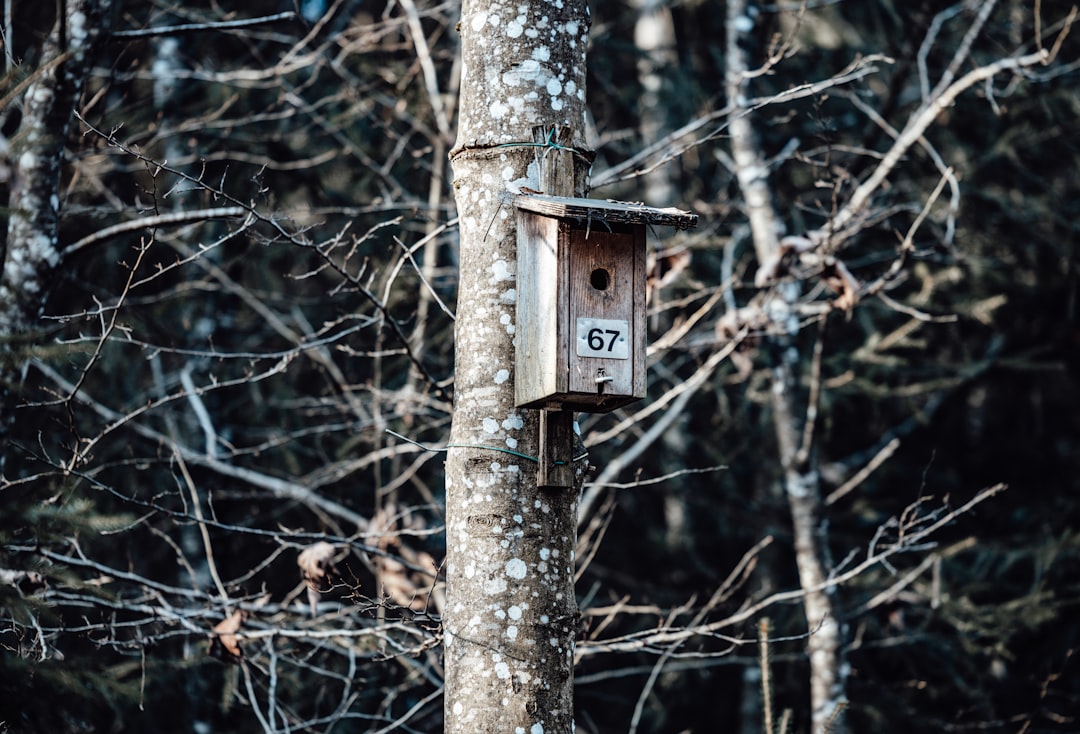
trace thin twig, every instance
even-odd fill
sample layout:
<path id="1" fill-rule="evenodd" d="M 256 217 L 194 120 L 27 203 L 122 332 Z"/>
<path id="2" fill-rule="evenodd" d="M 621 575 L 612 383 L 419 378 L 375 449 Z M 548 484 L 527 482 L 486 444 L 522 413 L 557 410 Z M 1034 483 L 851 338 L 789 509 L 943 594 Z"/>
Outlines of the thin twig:
<path id="1" fill-rule="evenodd" d="M 109 35 L 113 38 L 123 38 L 128 39 L 172 35 L 197 32 L 231 30 L 250 27 L 287 20 L 293 20 L 297 17 L 295 11 L 287 11 L 279 13 L 255 18 L 201 23 L 193 23 L 151 28 L 115 31 Z"/>
<path id="2" fill-rule="evenodd" d="M 271 727 L 263 715 L 253 686 L 252 677 L 250 673 L 250 665 L 246 660 L 241 659 L 238 661 L 241 668 L 250 705 L 265 734 L 277 734 L 275 728 Z"/>
<path id="3" fill-rule="evenodd" d="M 434 234 L 424 237 L 411 248 L 407 246 L 397 237 L 393 237 L 394 241 L 400 246 L 423 284 L 427 290 L 441 309 L 452 321 L 456 321 L 456 316 L 439 296 L 432 285 L 425 276 L 424 269 L 420 267 L 413 257 L 413 251 L 433 239 Z M 444 225 L 439 231 L 446 228 Z"/>
<path id="4" fill-rule="evenodd" d="M 194 367 L 189 361 L 180 372 L 180 380 L 185 392 L 185 396 L 190 404 L 204 435 L 204 449 L 207 456 L 211 458 L 217 458 L 218 454 L 217 448 L 218 438 L 211 416 L 200 396 L 201 392 L 196 386 L 190 375 Z"/>
<path id="5" fill-rule="evenodd" d="M 796 454 L 795 461 L 797 466 L 805 466 L 809 460 L 813 444 L 814 433 L 817 422 L 820 401 L 822 365 L 827 319 L 823 318 L 819 320 L 819 328 L 812 355 L 809 391 L 805 416 L 803 424 L 803 433 L 799 449 Z"/>
<path id="6" fill-rule="evenodd" d="M 430 51 L 417 8 L 413 0 L 399 0 L 406 14 L 409 29 L 413 43 L 423 74 L 427 93 L 440 135 L 446 140 L 451 140 L 451 131 L 442 96 L 439 90 L 437 75 Z"/>
<path id="7" fill-rule="evenodd" d="M 842 485 L 827 496 L 824 501 L 825 506 L 832 505 L 852 491 L 865 481 L 873 472 L 892 456 L 901 444 L 900 438 L 894 438 L 874 455 L 868 463 Z"/>
<path id="8" fill-rule="evenodd" d="M 676 471 L 653 478 L 623 483 L 613 482 L 609 482 L 602 485 L 603 487 L 620 489 L 637 488 L 663 483 L 672 479 L 692 474 L 711 473 L 726 470 L 728 465 L 718 465 L 701 468 L 689 468 Z M 587 482 L 585 486 L 598 486 L 598 482 Z"/>
<path id="9" fill-rule="evenodd" d="M 935 15 L 918 50 L 916 58 L 921 92 L 924 102 L 929 101 L 930 97 L 930 89 L 927 59 L 940 32 L 945 23 L 963 11 L 965 3 L 956 3 Z"/>
<path id="10" fill-rule="evenodd" d="M 244 217 L 249 212 L 243 207 L 218 207 L 206 209 L 168 213 L 146 217 L 110 226 L 86 236 L 62 250 L 62 256 L 66 258 L 91 245 L 124 233 L 144 229 L 152 229 L 163 226 L 171 226 L 215 219 Z"/>
<path id="11" fill-rule="evenodd" d="M 842 209 L 815 233 L 819 239 L 825 240 L 829 234 L 838 232 L 863 212 L 871 197 L 875 194 L 907 152 L 924 134 L 944 110 L 951 106 L 959 94 L 971 87 L 1004 71 L 1016 71 L 1043 63 L 1050 53 L 1045 50 L 1039 52 L 1004 59 L 976 68 L 951 84 L 917 111 L 909 120 L 894 144 L 868 178 L 858 186 Z M 832 234 L 832 244 L 836 246 L 836 234 Z"/>
<path id="12" fill-rule="evenodd" d="M 149 249 L 151 243 L 143 241 L 136 250 L 137 253 L 134 264 L 130 267 L 127 279 L 119 297 L 117 307 L 111 314 L 107 324 L 103 327 L 101 335 L 89 360 L 80 372 L 79 376 L 63 402 L 68 406 L 69 418 L 71 418 L 70 407 L 72 400 L 81 389 L 90 372 L 100 358 L 105 345 L 111 335 L 116 328 L 119 308 L 132 289 L 132 282 L 145 254 Z M 72 457 L 71 469 L 75 466 L 75 462 L 85 455 L 77 452 Z M 104 323 L 104 313 L 101 319 Z"/>
<path id="13" fill-rule="evenodd" d="M 957 72 L 970 53 L 970 49 L 989 17 L 997 3 L 997 0 L 981 0 L 979 11 L 969 27 L 943 75 L 925 102 L 926 103 L 940 95 L 953 81 Z"/>
<path id="14" fill-rule="evenodd" d="M 687 626 L 675 629 L 654 629 L 631 633 L 609 640 L 582 642 L 578 649 L 578 658 L 605 653 L 635 651 L 663 645 L 697 636 L 715 636 L 719 630 L 729 628 L 742 623 L 774 605 L 801 600 L 807 595 L 843 585 L 874 567 L 899 554 L 912 551 L 933 534 L 982 503 L 1006 490 L 1007 485 L 1000 483 L 981 490 L 971 499 L 959 507 L 938 514 L 932 522 L 926 523 L 906 537 L 904 544 L 892 544 L 869 552 L 865 558 L 842 573 L 832 575 L 816 587 L 777 592 L 744 607 L 725 618 L 698 626 Z"/>
<path id="15" fill-rule="evenodd" d="M 203 542 L 207 566 L 223 603 L 229 603 L 229 597 L 217 569 L 215 557 L 202 509 L 198 491 L 179 450 L 174 447 L 173 456 L 180 470 L 191 498 L 193 511 Z"/>
<path id="16" fill-rule="evenodd" d="M 758 625 L 759 635 L 759 669 L 761 673 L 761 690 L 763 706 L 763 728 L 764 734 L 776 734 L 773 727 L 772 698 L 772 684 L 769 643 L 769 619 L 761 619 Z"/>

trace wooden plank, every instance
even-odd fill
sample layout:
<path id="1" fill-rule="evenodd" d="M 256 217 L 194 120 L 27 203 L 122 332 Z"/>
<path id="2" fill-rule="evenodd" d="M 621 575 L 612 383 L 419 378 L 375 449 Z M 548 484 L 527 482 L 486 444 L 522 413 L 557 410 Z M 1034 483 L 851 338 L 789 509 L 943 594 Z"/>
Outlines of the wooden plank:
<path id="1" fill-rule="evenodd" d="M 561 234 L 558 220 L 542 217 L 520 210 L 517 214 L 518 249 L 517 266 L 517 299 L 515 367 L 515 402 L 520 407 L 541 407 L 549 395 L 566 390 L 565 363 L 558 327 L 560 316 L 559 270 L 561 266 L 559 252 Z M 557 366 L 560 361 L 564 364 L 561 375 Z"/>
<path id="2" fill-rule="evenodd" d="M 635 240 L 633 231 L 641 225 L 617 226 L 613 232 L 595 230 L 589 233 L 577 228 L 571 230 L 569 289 L 570 311 L 568 325 L 573 337 L 570 346 L 569 391 L 581 393 L 594 393 L 599 400 L 606 395 L 632 395 L 635 355 L 632 350 L 635 327 L 634 298 L 635 279 L 633 249 Z M 626 324 L 622 336 L 630 342 L 623 357 L 605 358 L 599 354 L 615 352 L 609 339 L 615 339 L 615 332 L 598 329 L 598 339 L 602 344 L 597 354 L 582 356 L 578 348 L 581 335 L 576 333 L 579 319 L 601 320 L 611 325 Z"/>
<path id="3" fill-rule="evenodd" d="M 574 443 L 573 422 L 573 412 L 568 410 L 540 410 L 540 443 L 538 465 L 537 485 L 541 487 L 558 488 L 574 488 L 573 448 Z"/>
<path id="4" fill-rule="evenodd" d="M 554 217 L 600 222 L 661 225 L 684 229 L 697 226 L 698 215 L 674 207 L 658 208 L 646 206 L 642 203 L 572 197 L 562 197 L 543 194 L 519 194 L 513 199 L 514 207 Z"/>
<path id="5" fill-rule="evenodd" d="M 647 393 L 647 368 L 646 364 L 647 344 L 647 324 L 646 320 L 647 300 L 646 286 L 647 274 L 645 231 L 643 227 L 635 227 L 633 251 L 633 311 L 635 318 L 632 349 L 634 354 L 633 384 L 630 394 L 636 398 L 644 398 Z"/>
<path id="6" fill-rule="evenodd" d="M 539 487 L 575 489 L 575 480 L 572 458 L 574 441 L 572 412 L 568 410 L 546 410 L 541 410 L 540 422 L 537 483 Z M 556 261 L 553 268 L 554 282 L 541 282 L 537 285 L 548 294 L 540 297 L 550 300 L 549 309 L 551 320 L 546 326 L 550 332 L 547 336 L 556 350 L 554 369 L 548 364 L 545 369 L 553 371 L 556 391 L 563 393 L 567 390 L 566 349 L 566 278 L 567 244 L 565 222 L 556 220 L 554 235 Z M 543 190 L 566 194 L 574 192 L 574 167 L 573 154 L 568 147 L 572 144 L 572 130 L 568 128 L 557 128 L 553 131 L 554 141 L 543 127 L 537 125 L 533 130 L 534 143 L 555 142 L 558 148 L 544 148 L 540 160 L 539 183 Z"/>

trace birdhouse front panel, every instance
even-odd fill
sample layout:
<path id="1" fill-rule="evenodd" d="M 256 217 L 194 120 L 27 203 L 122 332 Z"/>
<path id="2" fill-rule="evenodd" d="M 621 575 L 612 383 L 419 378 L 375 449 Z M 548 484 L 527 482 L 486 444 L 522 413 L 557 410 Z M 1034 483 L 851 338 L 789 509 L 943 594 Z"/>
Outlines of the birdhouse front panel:
<path id="1" fill-rule="evenodd" d="M 643 227 L 639 225 L 598 225 L 585 229 L 572 227 L 569 232 L 569 312 L 567 322 L 570 331 L 571 347 L 568 357 L 568 393 L 576 394 L 577 402 L 586 402 L 594 410 L 609 409 L 644 396 L 646 384 L 643 358 L 645 353 L 644 288 L 645 284 Z"/>

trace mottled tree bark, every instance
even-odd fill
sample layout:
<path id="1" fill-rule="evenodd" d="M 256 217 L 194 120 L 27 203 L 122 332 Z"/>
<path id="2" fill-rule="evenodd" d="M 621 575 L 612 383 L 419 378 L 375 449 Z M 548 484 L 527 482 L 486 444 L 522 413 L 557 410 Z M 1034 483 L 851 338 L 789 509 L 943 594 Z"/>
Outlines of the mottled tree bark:
<path id="1" fill-rule="evenodd" d="M 574 136 L 565 146 L 583 152 L 586 47 L 589 21 L 585 0 L 567 0 L 558 6 L 543 0 L 465 0 L 460 25 L 463 57 L 458 137 L 451 157 L 460 223 L 460 273 L 456 328 L 455 406 L 446 469 L 447 541 L 447 606 L 444 617 L 446 733 L 569 732 L 572 728 L 573 650 L 578 616 L 573 584 L 577 491 L 537 488 L 535 462 L 521 456 L 538 456 L 537 411 L 518 410 L 514 404 L 514 373 L 516 232 L 510 195 L 523 186 L 539 190 L 545 155 L 557 149 L 533 142 L 533 126 L 572 128 Z M 572 152 L 577 190 L 546 193 L 583 195 L 587 166 L 581 154 Z"/>
<path id="2" fill-rule="evenodd" d="M 790 509 L 796 560 L 808 629 L 807 649 L 810 665 L 810 684 L 813 733 L 843 730 L 835 715 L 844 698 L 845 665 L 842 658 L 842 631 L 835 614 L 834 589 L 827 585 L 827 539 L 824 535 L 820 481 L 809 446 L 803 446 L 804 424 L 809 412 L 801 409 L 799 383 L 804 363 L 795 343 L 801 325 L 794 309 L 800 293 L 797 281 L 776 285 L 766 309 L 774 321 L 775 332 L 769 339 L 768 350 L 772 359 L 771 401 L 784 489 Z M 776 211 L 768 178 L 768 165 L 758 143 L 748 102 L 749 56 L 746 49 L 760 11 L 753 0 L 728 0 L 726 90 L 732 109 L 729 125 L 733 159 L 759 264 L 771 261 L 779 250 L 783 224 Z"/>
<path id="3" fill-rule="evenodd" d="M 7 238 L 0 250 L 0 362 L 0 439 L 5 435 L 12 416 L 13 396 L 21 381 L 26 362 L 21 349 L 35 328 L 61 258 L 58 236 L 60 174 L 69 127 L 108 15 L 110 0 L 67 0 L 43 46 L 35 76 L 20 100 L 22 107 L 18 133 L 13 136 L 11 187 L 9 196 Z"/>

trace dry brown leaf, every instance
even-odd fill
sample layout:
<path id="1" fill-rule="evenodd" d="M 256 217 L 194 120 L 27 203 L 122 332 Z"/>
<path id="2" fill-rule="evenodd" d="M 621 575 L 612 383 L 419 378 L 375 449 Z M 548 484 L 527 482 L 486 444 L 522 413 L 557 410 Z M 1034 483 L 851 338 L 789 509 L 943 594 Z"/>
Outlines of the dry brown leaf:
<path id="1" fill-rule="evenodd" d="M 307 583 L 307 597 L 313 618 L 317 615 L 317 609 L 322 593 L 330 589 L 329 576 L 337 573 L 334 561 L 337 550 L 331 543 L 321 541 L 308 546 L 298 555 L 297 562 L 302 576 Z"/>
<path id="2" fill-rule="evenodd" d="M 646 270 L 646 298 L 647 302 L 651 301 L 654 293 L 677 279 L 688 267 L 691 261 L 691 251 L 687 249 L 676 251 L 656 252 L 650 249 L 647 255 Z"/>
<path id="3" fill-rule="evenodd" d="M 395 558 L 379 557 L 376 564 L 379 588 L 385 596 L 396 605 L 409 608 L 415 611 L 422 611 L 430 605 L 429 594 L 435 579 L 435 560 L 426 552 L 417 552 L 414 563 L 423 567 L 432 567 L 432 573 L 413 571 Z"/>
<path id="4" fill-rule="evenodd" d="M 417 552 L 404 545 L 398 533 L 402 525 L 411 530 L 421 530 L 424 526 L 422 519 L 407 510 L 402 512 L 392 503 L 388 503 L 375 514 L 369 526 L 369 536 L 376 547 L 391 555 L 387 556 L 377 556 L 374 560 L 377 587 L 380 593 L 393 604 L 419 612 L 423 611 L 433 604 L 430 594 L 435 582 L 437 564 L 429 554 L 421 551 Z M 417 571 L 405 565 L 399 558 L 405 560 L 412 566 L 432 569 L 430 573 Z M 439 599 L 435 599 L 435 606 L 439 607 Z"/>
<path id="5" fill-rule="evenodd" d="M 13 586 L 26 593 L 32 593 L 47 587 L 46 579 L 40 574 L 36 572 L 0 568 L 0 584 Z"/>
<path id="6" fill-rule="evenodd" d="M 838 295 L 833 302 L 834 306 L 845 311 L 850 311 L 855 305 L 859 299 L 859 292 L 861 285 L 842 261 L 831 258 L 822 271 L 822 277 L 829 288 Z"/>
<path id="7" fill-rule="evenodd" d="M 247 612 L 241 609 L 237 609 L 214 627 L 209 653 L 227 662 L 239 662 L 243 656 L 237 635 L 241 628 L 244 621 L 247 617 Z"/>
<path id="8" fill-rule="evenodd" d="M 777 250 L 761 263 L 754 279 L 756 287 L 763 288 L 779 280 L 789 272 L 791 260 L 789 256 L 793 254 L 797 256 L 811 252 L 816 245 L 810 238 L 798 236 L 788 236 L 781 239 Z"/>
<path id="9" fill-rule="evenodd" d="M 858 301 L 861 285 L 842 261 L 829 254 L 821 254 L 815 251 L 819 238 L 799 236 L 788 236 L 781 239 L 777 250 L 762 262 L 755 276 L 755 285 L 760 288 L 770 285 L 788 275 L 800 277 L 808 271 L 812 272 L 820 266 L 820 276 L 824 282 L 838 297 L 832 302 L 835 307 L 849 312 Z"/>
<path id="10" fill-rule="evenodd" d="M 330 574 L 336 573 L 334 562 L 334 557 L 337 551 L 334 545 L 324 541 L 320 541 L 308 546 L 298 555 L 297 562 L 303 577 L 311 588 L 318 591 L 328 591 L 328 585 L 324 584 Z"/>
<path id="11" fill-rule="evenodd" d="M 412 608 L 417 601 L 418 590 L 412 580 L 407 568 L 397 560 L 389 558 L 379 558 L 377 565 L 379 588 L 386 597 L 399 606 Z"/>

